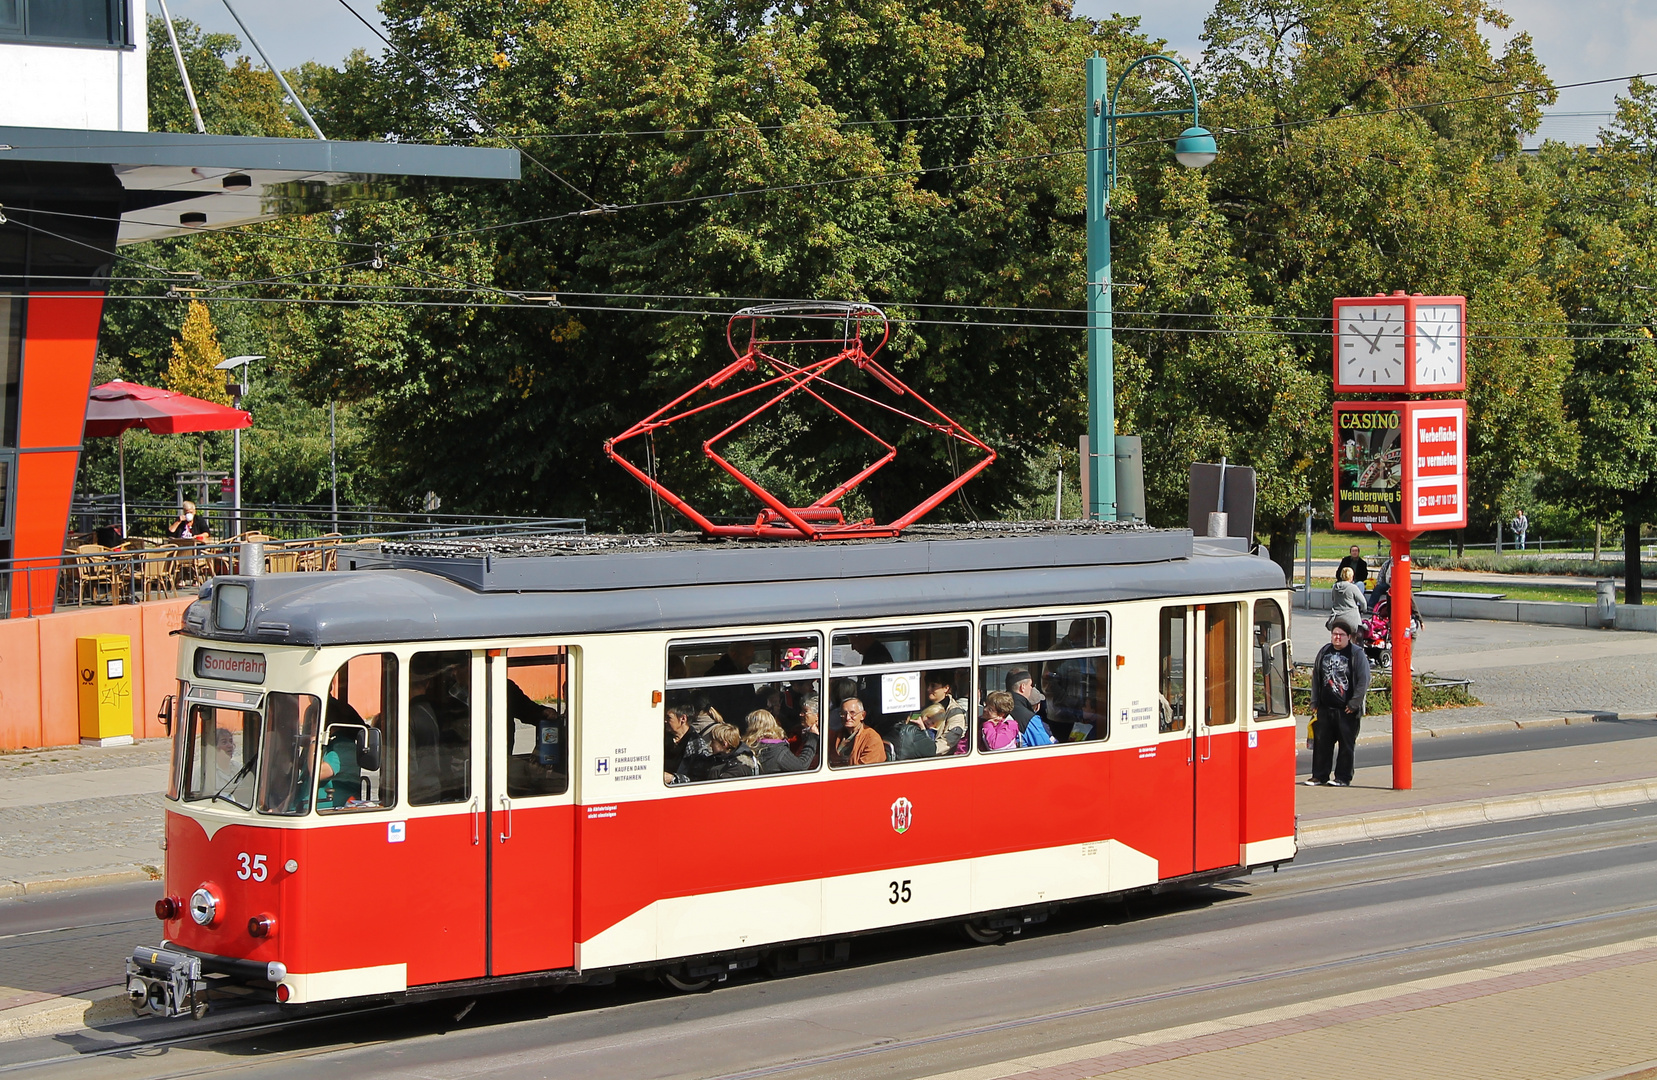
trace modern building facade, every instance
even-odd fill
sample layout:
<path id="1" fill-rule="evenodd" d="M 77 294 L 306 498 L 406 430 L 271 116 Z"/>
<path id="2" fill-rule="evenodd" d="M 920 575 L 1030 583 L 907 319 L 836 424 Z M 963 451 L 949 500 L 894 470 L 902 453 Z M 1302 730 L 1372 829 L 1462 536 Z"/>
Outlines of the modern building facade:
<path id="1" fill-rule="evenodd" d="M 120 248 L 143 241 L 414 194 L 434 186 L 517 179 L 520 155 L 507 149 L 151 133 L 147 129 L 144 10 L 139 0 L 0 0 L 0 127 L 0 512 L 0 603 L 8 617 L 52 611 L 82 445 L 85 415 L 107 285 Z"/>

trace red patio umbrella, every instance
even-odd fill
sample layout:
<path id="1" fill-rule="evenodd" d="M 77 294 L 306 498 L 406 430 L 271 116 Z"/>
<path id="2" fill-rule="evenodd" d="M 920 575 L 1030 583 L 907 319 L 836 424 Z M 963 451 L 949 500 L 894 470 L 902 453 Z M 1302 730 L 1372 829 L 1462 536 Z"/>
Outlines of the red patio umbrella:
<path id="1" fill-rule="evenodd" d="M 161 435 L 246 428 L 252 424 L 250 413 L 175 392 L 120 380 L 115 380 L 91 389 L 86 418 L 85 433 L 87 437 L 118 437 L 122 536 L 127 535 L 126 494 L 124 474 L 124 433 L 135 426 Z"/>

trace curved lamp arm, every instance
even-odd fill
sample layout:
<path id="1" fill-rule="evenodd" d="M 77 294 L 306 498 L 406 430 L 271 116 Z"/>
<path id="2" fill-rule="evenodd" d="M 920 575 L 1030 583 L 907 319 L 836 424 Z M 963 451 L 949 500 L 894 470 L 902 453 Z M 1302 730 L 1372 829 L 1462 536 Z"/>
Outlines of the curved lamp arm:
<path id="1" fill-rule="evenodd" d="M 1176 145 L 1176 155 L 1182 151 L 1182 145 L 1193 136 L 1207 141 L 1200 151 L 1212 150 L 1213 137 L 1200 127 L 1198 96 L 1194 80 L 1186 67 L 1178 58 L 1162 54 L 1151 54 L 1137 59 L 1125 69 L 1112 89 L 1107 101 L 1105 150 L 1106 154 L 1106 191 L 1113 189 L 1116 181 L 1116 159 L 1117 149 L 1116 124 L 1119 119 L 1128 118 L 1191 114 L 1191 127 L 1184 132 Z M 1140 67 L 1154 61 L 1162 61 L 1173 65 L 1186 80 L 1191 96 L 1190 108 L 1156 110 L 1118 114 L 1115 107 L 1118 95 L 1128 76 Z"/>

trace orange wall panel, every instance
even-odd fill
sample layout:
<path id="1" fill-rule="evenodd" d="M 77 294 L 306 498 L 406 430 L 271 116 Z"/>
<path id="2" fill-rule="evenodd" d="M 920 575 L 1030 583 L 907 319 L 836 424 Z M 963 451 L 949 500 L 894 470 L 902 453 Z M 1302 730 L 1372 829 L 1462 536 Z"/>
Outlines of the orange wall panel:
<path id="1" fill-rule="evenodd" d="M 57 563 L 62 554 L 79 454 L 74 450 L 51 453 L 23 453 L 18 456 L 13 551 L 14 558 L 44 560 L 20 565 L 43 567 L 16 574 L 12 583 L 11 608 L 13 616 L 42 615 L 53 611 L 58 578 Z"/>
<path id="2" fill-rule="evenodd" d="M 102 293 L 90 293 L 74 295 L 31 296 L 27 302 L 20 392 L 19 447 L 77 447 L 81 445 L 103 302 Z"/>
<path id="3" fill-rule="evenodd" d="M 55 559 L 61 555 L 84 427 L 103 302 L 101 292 L 54 296 L 30 296 L 26 307 L 19 402 L 19 454 L 14 523 L 13 557 Z M 11 612 L 13 616 L 50 613 L 58 577 L 56 568 L 21 574 L 13 583 Z M 49 448 L 55 452 L 29 453 L 32 448 Z"/>
<path id="4" fill-rule="evenodd" d="M 167 734 L 155 717 L 166 694 L 175 694 L 177 684 L 178 638 L 170 635 L 181 627 L 183 612 L 193 600 L 194 596 L 138 605 L 142 613 L 142 638 L 135 641 L 134 667 L 142 674 L 143 684 L 141 688 L 135 686 L 134 697 L 139 712 L 135 717 L 135 735 L 141 738 L 158 738 Z M 137 655 L 141 640 L 142 656 Z"/>
<path id="5" fill-rule="evenodd" d="M 14 750 L 43 746 L 40 699 L 38 622 L 31 619 L 0 620 L 0 749 Z"/>

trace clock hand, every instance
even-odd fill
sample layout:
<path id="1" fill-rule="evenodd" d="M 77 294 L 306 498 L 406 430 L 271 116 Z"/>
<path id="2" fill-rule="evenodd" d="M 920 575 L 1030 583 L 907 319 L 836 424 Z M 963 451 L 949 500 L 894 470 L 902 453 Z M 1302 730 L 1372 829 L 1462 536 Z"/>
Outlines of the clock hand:
<path id="1" fill-rule="evenodd" d="M 1372 345 L 1371 351 L 1374 352 L 1373 343 L 1369 336 L 1363 333 L 1359 326 L 1353 323 L 1348 323 L 1349 330 L 1356 334 L 1365 342 Z"/>

